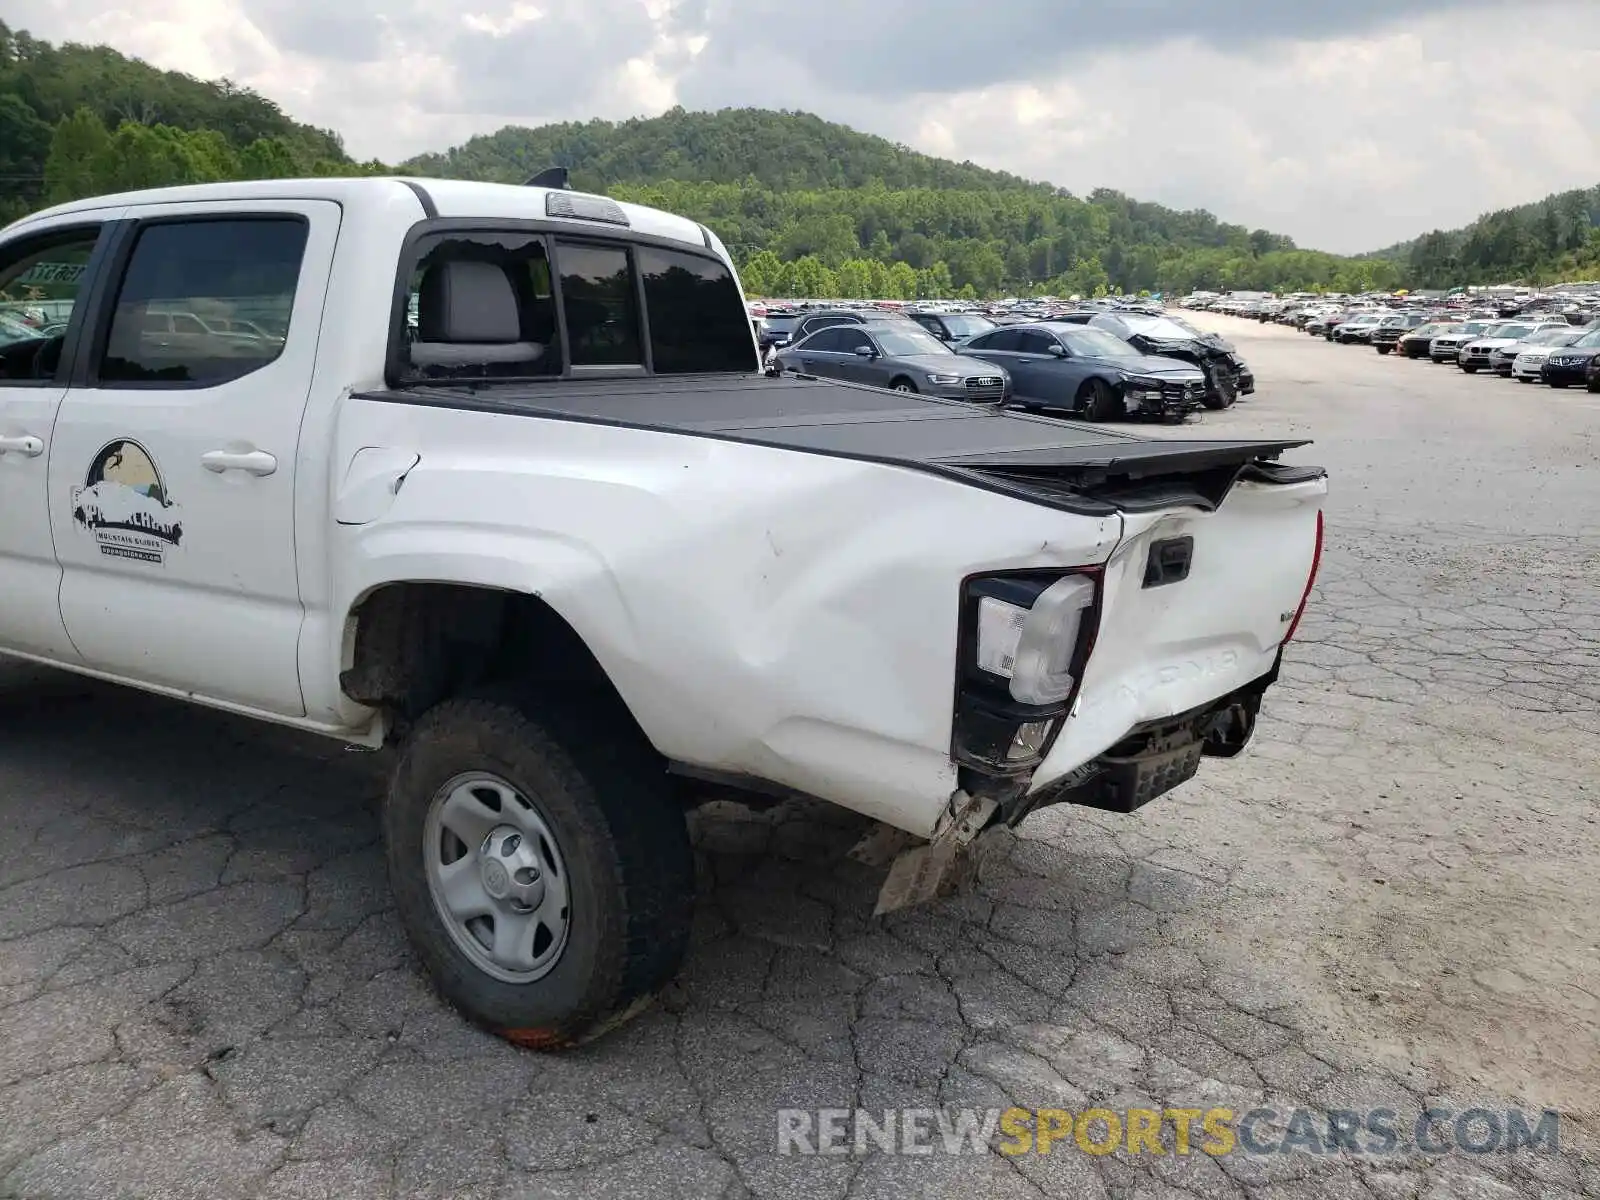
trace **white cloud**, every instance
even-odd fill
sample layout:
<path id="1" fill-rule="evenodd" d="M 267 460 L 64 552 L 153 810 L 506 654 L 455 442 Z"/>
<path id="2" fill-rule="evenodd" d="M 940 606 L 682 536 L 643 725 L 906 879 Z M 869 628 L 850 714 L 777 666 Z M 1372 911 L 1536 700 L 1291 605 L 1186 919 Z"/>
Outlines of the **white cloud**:
<path id="1" fill-rule="evenodd" d="M 767 0 L 475 0 L 452 19 L 416 0 L 40 0 L 24 24 L 49 40 L 104 41 L 163 66 L 246 84 L 277 100 L 295 117 L 341 131 L 352 154 L 395 160 L 507 124 L 652 114 L 675 103 L 807 109 L 940 155 L 975 161 L 1084 192 L 1101 187 L 1291 235 L 1303 244 L 1344 251 L 1370 249 L 1556 190 L 1600 183 L 1600 10 L 1589 0 L 1523 0 L 1513 7 L 1472 0 L 1419 0 L 1397 17 L 1379 0 L 1343 0 L 1339 5 L 1286 5 L 1277 0 L 1143 0 L 1134 8 L 1091 0 L 1008 0 L 1002 11 L 940 0 L 814 0 L 805 8 Z"/>

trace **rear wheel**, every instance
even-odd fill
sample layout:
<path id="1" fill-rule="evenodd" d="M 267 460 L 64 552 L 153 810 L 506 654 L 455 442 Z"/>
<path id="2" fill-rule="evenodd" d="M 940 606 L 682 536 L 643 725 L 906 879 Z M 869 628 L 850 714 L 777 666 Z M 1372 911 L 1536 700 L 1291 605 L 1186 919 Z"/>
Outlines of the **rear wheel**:
<path id="1" fill-rule="evenodd" d="M 618 722 L 510 694 L 446 700 L 421 718 L 401 751 L 384 811 L 384 831 L 391 884 L 405 931 L 441 993 L 471 1019 L 516 1043 L 544 1050 L 576 1045 L 632 1017 L 676 971 L 687 944 L 694 889 L 693 859 L 683 818 L 668 789 L 665 771 L 635 731 L 617 735 Z"/>
<path id="2" fill-rule="evenodd" d="M 1085 381 L 1077 393 L 1078 409 L 1088 421 L 1107 421 L 1113 416 L 1116 403 L 1116 395 L 1112 388 L 1103 380 L 1096 378 Z"/>
<path id="3" fill-rule="evenodd" d="M 1549 386 L 1556 389 L 1564 389 L 1568 387 L 1568 381 L 1561 381 L 1551 380 L 1549 382 Z"/>

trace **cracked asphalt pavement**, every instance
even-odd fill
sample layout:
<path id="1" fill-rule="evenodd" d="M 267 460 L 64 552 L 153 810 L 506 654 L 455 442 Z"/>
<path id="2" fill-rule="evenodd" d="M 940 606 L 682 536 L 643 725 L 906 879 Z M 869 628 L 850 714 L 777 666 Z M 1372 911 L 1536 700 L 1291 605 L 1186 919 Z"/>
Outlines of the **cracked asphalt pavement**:
<path id="1" fill-rule="evenodd" d="M 0 669 L 0 1194 L 33 1198 L 700 1197 L 1225 1197 L 1372 1200 L 1600 1196 L 1596 1086 L 1600 1078 L 1600 586 L 1600 398 L 1485 379 L 1225 318 L 1202 318 L 1232 335 L 1263 381 L 1258 394 L 1177 434 L 1304 434 L 1318 444 L 1293 456 L 1332 469 L 1327 558 L 1314 602 L 1251 748 L 1132 817 L 1057 808 L 987 842 L 968 893 L 881 921 L 870 916 L 879 874 L 845 858 L 862 824 L 824 808 L 706 809 L 694 819 L 702 867 L 697 926 L 685 972 L 658 1004 L 626 1028 L 578 1052 L 542 1057 L 482 1035 L 440 1004 L 418 972 L 391 911 L 377 839 L 384 759 L 30 667 Z M 1176 1107 L 1559 1109 L 1560 1152 L 1093 1156 L 1063 1144 L 1048 1155 L 778 1155 L 778 1109 L 934 1106 Z"/>

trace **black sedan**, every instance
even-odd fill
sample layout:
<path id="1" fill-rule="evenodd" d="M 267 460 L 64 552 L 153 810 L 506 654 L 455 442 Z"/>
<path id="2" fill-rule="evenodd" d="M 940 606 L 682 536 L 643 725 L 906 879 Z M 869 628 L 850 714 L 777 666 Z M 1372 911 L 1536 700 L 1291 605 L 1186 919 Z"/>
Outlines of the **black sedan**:
<path id="1" fill-rule="evenodd" d="M 1240 395 L 1250 395 L 1255 389 L 1253 374 L 1231 344 L 1218 335 L 1205 333 L 1171 315 L 1151 316 L 1129 313 L 1103 313 L 1092 318 L 1089 325 L 1103 329 L 1128 342 L 1146 355 L 1184 360 L 1199 368 L 1207 380 L 1205 407 L 1216 409 L 1230 407 Z"/>
<path id="2" fill-rule="evenodd" d="M 1012 380 L 1013 403 L 1025 408 L 1074 414 L 1092 421 L 1140 416 L 1176 422 L 1204 406 L 1207 378 L 1195 365 L 1179 359 L 1149 356 L 1104 330 L 1061 322 L 1041 322 L 995 330 L 960 344 L 960 353 L 1003 367 Z"/>
<path id="3" fill-rule="evenodd" d="M 1560 389 L 1573 385 L 1587 385 L 1590 366 L 1600 354 L 1600 328 L 1586 334 L 1571 345 L 1552 351 L 1541 369 L 1541 379 L 1551 387 Z"/>

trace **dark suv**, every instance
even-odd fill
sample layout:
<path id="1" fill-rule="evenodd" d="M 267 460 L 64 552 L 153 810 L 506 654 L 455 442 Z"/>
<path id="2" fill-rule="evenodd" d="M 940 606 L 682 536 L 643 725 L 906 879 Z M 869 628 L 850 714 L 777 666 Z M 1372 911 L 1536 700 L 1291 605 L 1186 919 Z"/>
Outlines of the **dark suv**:
<path id="1" fill-rule="evenodd" d="M 1559 389 L 1574 385 L 1587 384 L 1589 368 L 1600 355 L 1600 327 L 1570 345 L 1552 350 L 1541 370 L 1541 377 L 1547 385 Z"/>
<path id="2" fill-rule="evenodd" d="M 868 315 L 849 310 L 816 310 L 768 315 L 765 328 L 760 336 L 760 346 L 763 353 L 772 347 L 780 348 L 797 343 L 820 329 L 839 324 L 865 324 L 868 320 L 879 319 L 884 315 L 880 313 Z"/>
<path id="3" fill-rule="evenodd" d="M 1377 328 L 1371 333 L 1371 343 L 1380 355 L 1387 355 L 1394 351 L 1401 338 L 1410 331 L 1419 327 L 1425 323 L 1426 319 L 1421 313 L 1403 313 L 1384 318 Z"/>
<path id="4" fill-rule="evenodd" d="M 980 314 L 970 313 L 920 312 L 912 311 L 904 314 L 945 343 L 961 342 L 997 328 L 996 322 Z"/>

